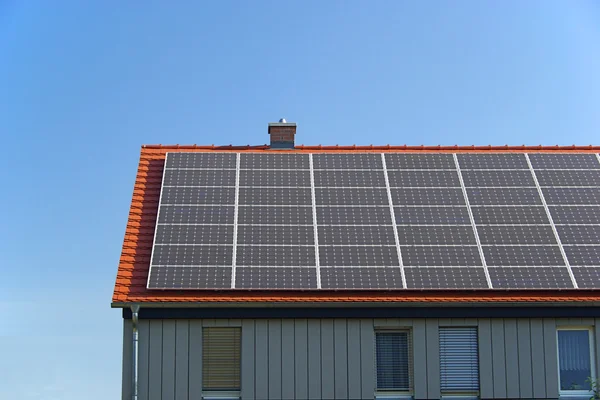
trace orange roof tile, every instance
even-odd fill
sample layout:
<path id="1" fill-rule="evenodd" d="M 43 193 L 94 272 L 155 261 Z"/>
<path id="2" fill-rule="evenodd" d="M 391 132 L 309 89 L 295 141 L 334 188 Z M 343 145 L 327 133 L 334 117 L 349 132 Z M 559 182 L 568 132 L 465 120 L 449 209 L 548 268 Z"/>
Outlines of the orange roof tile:
<path id="1" fill-rule="evenodd" d="M 600 291 L 586 290 L 524 291 L 520 290 L 502 291 L 495 290 L 457 291 L 361 291 L 199 291 L 147 290 L 146 286 L 159 201 L 162 173 L 167 152 L 262 152 L 270 150 L 268 145 L 244 146 L 146 145 L 142 148 L 116 281 L 112 300 L 114 305 L 119 306 L 128 303 L 182 303 L 197 302 L 216 303 L 239 302 L 276 303 L 312 302 L 323 303 L 345 303 L 349 302 L 372 303 L 394 302 L 403 303 L 510 303 L 576 302 L 600 302 Z M 278 150 L 278 152 L 385 152 L 408 153 L 465 152 L 475 153 L 498 152 L 592 153 L 600 151 L 600 146 L 410 146 L 320 146 L 300 146 L 290 150 Z"/>

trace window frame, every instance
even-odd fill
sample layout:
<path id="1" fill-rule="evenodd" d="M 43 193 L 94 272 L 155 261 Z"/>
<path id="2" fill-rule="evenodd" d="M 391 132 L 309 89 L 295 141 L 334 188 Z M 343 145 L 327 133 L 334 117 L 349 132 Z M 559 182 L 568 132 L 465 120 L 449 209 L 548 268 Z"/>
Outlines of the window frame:
<path id="1" fill-rule="evenodd" d="M 592 326 L 557 326 L 556 331 L 556 343 L 557 365 L 558 381 L 557 383 L 559 392 L 559 396 L 589 396 L 593 395 L 593 390 L 565 390 L 561 389 L 560 361 L 559 340 L 558 335 L 560 331 L 588 331 L 588 341 L 590 356 L 590 371 L 592 379 L 597 380 L 595 367 L 596 361 L 595 352 L 594 329 Z"/>
<path id="2" fill-rule="evenodd" d="M 374 360 L 375 398 L 379 399 L 394 398 L 392 399 L 403 398 L 412 398 L 414 391 L 414 355 L 413 332 L 412 327 L 376 327 L 374 330 L 374 339 L 373 343 L 374 353 Z M 408 373 L 409 390 L 380 389 L 378 386 L 377 377 L 378 372 L 377 353 L 377 333 L 403 333 L 407 334 L 408 359 L 407 363 Z"/>
<path id="3" fill-rule="evenodd" d="M 481 365 L 480 358 L 479 327 L 478 325 L 438 325 L 438 350 L 440 355 L 439 359 L 440 365 L 441 363 L 441 342 L 440 338 L 442 329 L 447 328 L 467 328 L 474 329 L 475 333 L 477 350 L 477 362 L 478 384 L 478 390 L 474 391 L 453 391 L 443 390 L 441 387 L 441 365 L 440 366 L 440 394 L 443 399 L 454 399 L 452 398 L 461 399 L 477 399 L 480 397 L 481 389 Z"/>

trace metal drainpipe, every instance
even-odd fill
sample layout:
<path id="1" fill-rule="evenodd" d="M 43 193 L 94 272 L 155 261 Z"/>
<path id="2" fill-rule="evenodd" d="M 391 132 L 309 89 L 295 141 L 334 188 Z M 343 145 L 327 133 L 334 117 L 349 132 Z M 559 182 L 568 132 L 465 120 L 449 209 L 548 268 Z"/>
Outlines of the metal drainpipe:
<path id="1" fill-rule="evenodd" d="M 132 400 L 138 400 L 138 358 L 139 340 L 138 321 L 140 306 L 138 305 L 131 305 L 132 315 L 132 320 L 133 342 L 132 367 Z"/>

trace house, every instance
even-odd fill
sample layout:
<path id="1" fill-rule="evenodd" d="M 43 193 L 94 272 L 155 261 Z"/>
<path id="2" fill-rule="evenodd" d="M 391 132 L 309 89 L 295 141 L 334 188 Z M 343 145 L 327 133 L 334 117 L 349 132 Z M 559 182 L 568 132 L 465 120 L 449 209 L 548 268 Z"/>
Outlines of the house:
<path id="1" fill-rule="evenodd" d="M 296 125 L 283 120 L 269 125 L 271 146 L 143 146 L 112 302 L 123 314 L 123 399 L 153 400 L 226 398 L 257 399 L 437 399 L 441 398 L 526 399 L 590 398 L 589 379 L 596 380 L 600 353 L 600 147 L 488 146 L 296 146 Z"/>

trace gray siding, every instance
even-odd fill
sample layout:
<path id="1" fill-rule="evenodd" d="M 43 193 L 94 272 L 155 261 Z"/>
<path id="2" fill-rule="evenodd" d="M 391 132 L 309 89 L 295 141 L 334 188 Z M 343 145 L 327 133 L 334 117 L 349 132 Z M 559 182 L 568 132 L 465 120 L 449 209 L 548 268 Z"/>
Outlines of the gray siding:
<path id="1" fill-rule="evenodd" d="M 418 319 L 288 319 L 230 320 L 226 319 L 194 320 L 142 320 L 139 324 L 139 400 L 200 400 L 202 393 L 202 328 L 206 326 L 242 326 L 242 360 L 241 391 L 243 399 L 337 399 L 354 398 L 373 399 L 376 385 L 375 372 L 374 337 L 376 329 L 407 328 L 412 329 L 412 343 L 415 399 L 440 399 L 439 326 L 477 326 L 479 334 L 480 392 L 482 399 L 520 398 L 525 399 L 556 399 L 558 395 L 558 363 L 556 351 L 556 328 L 560 326 L 595 326 L 596 352 L 600 351 L 600 319 L 509 319 Z M 130 319 L 124 322 L 123 351 L 123 399 L 131 399 L 131 339 L 132 329 Z M 596 358 L 597 370 L 600 371 L 600 361 Z"/>

